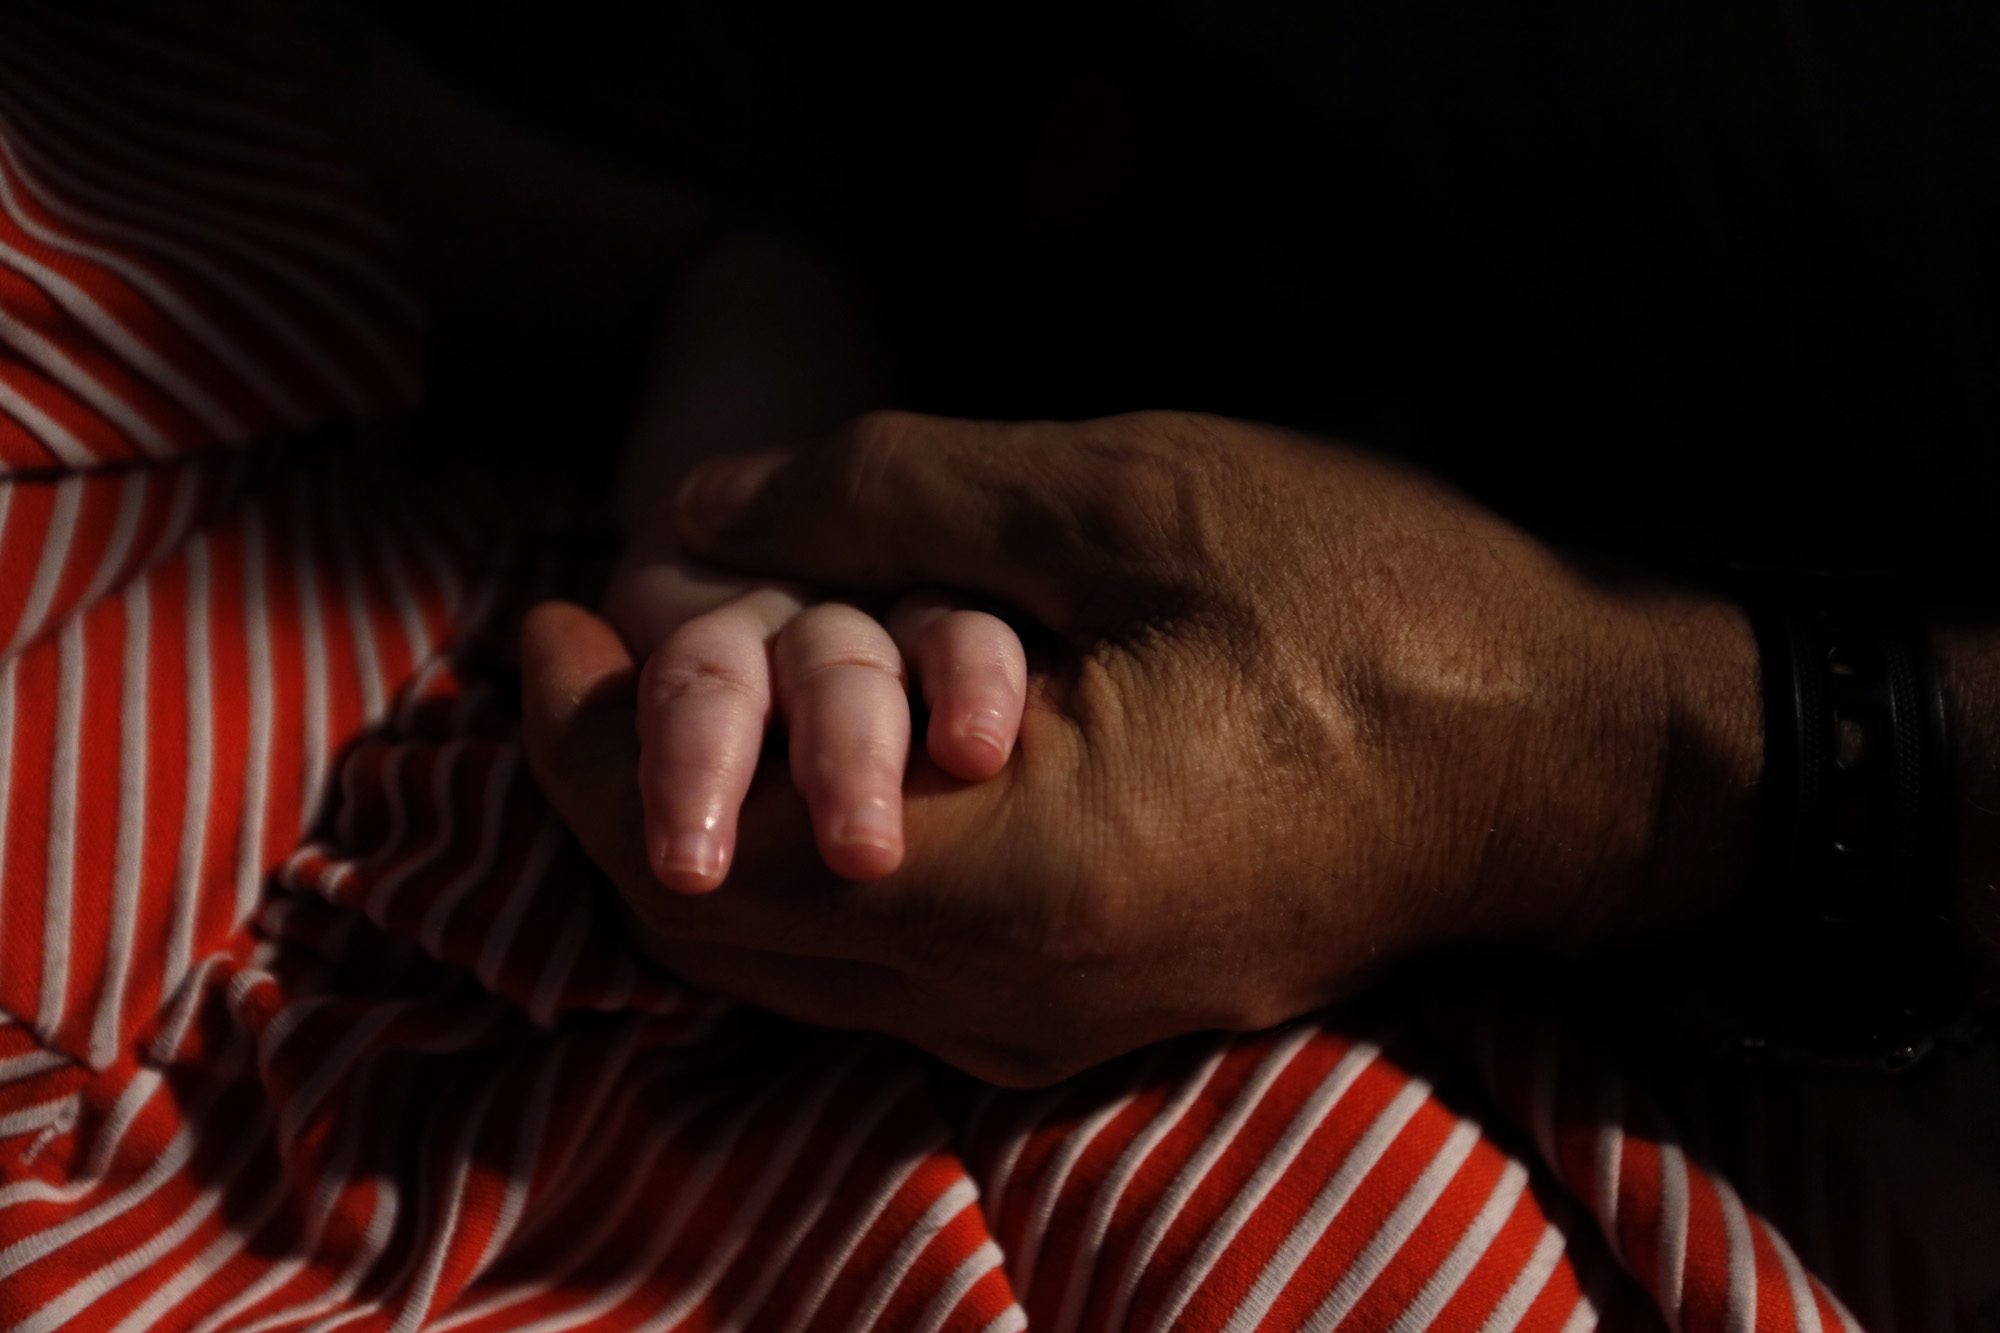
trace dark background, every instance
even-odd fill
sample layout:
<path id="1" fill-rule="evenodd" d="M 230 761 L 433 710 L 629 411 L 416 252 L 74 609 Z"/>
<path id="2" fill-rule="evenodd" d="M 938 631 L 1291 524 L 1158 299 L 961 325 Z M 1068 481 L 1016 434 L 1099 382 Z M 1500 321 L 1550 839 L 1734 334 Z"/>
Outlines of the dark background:
<path id="1" fill-rule="evenodd" d="M 1876 6 L 1768 0 L 1732 4 L 1284 3 L 882 5 L 703 0 L 399 0 L 380 14 L 434 64 L 518 117 L 604 157 L 718 192 L 811 236 L 856 278 L 896 359 L 900 405 L 969 416 L 1078 417 L 1152 406 L 1197 409 L 1305 426 L 1418 458 L 1551 539 L 1642 564 L 1695 572 L 1729 558 L 1818 567 L 1902 569 L 1942 598 L 1990 594 L 2000 467 L 2000 200 L 2000 9 L 1968 3 Z"/>

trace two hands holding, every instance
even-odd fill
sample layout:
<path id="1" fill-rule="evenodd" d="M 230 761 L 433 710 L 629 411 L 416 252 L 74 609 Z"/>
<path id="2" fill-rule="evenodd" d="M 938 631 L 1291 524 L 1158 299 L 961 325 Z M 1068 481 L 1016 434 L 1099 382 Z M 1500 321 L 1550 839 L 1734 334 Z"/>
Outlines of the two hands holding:
<path id="1" fill-rule="evenodd" d="M 1755 648 L 1738 614 L 1719 601 L 1591 583 L 1525 535 L 1430 479 L 1374 457 L 1266 427 L 1188 414 L 1154 413 L 1075 424 L 998 424 L 872 413 L 815 445 L 722 458 L 695 468 L 663 502 L 679 545 L 627 562 L 599 616 L 565 603 L 538 607 L 524 629 L 525 719 L 530 760 L 556 807 L 621 894 L 645 952 L 687 979 L 808 1022 L 889 1031 L 979 1076 L 1009 1084 L 1045 1083 L 1142 1044 L 1193 1030 L 1263 1028 L 1341 997 L 1414 952 L 1509 943 L 1575 950 L 1696 920 L 1730 896 L 1749 858 L 1760 751 Z M 1029 650 L 971 598 L 995 599 L 1034 621 Z M 911 685 L 930 713 L 923 747 L 911 749 Z M 765 755 L 765 730 L 782 716 L 790 758 Z M 811 602 L 805 587 L 846 590 L 857 602 Z"/>

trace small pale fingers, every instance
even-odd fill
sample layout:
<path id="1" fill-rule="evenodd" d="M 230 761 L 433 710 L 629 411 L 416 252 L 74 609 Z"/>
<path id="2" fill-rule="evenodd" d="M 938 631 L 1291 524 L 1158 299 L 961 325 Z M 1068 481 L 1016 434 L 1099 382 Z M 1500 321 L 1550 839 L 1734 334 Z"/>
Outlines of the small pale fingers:
<path id="1" fill-rule="evenodd" d="M 782 630 L 772 648 L 779 696 L 789 729 L 793 780 L 810 807 L 821 854 L 832 871 L 848 879 L 874 879 L 890 874 L 900 865 L 904 851 L 901 789 L 910 740 L 910 713 L 900 656 L 887 631 L 872 618 L 850 606 L 830 602 L 805 611 Z"/>
<path id="2" fill-rule="evenodd" d="M 787 592 L 766 587 L 680 626 L 648 659 L 640 681 L 637 720 L 641 742 L 639 781 L 646 817 L 648 857 L 656 875 L 667 886 L 686 893 L 704 893 L 722 884 L 734 854 L 738 813 L 755 772 L 772 709 L 768 645 L 773 634 L 798 611 L 799 601 Z"/>
<path id="3" fill-rule="evenodd" d="M 973 782 L 992 777 L 1005 767 L 1018 735 L 1026 694 L 1026 660 L 1018 634 L 1003 621 L 987 612 L 966 609 L 954 599 L 931 593 L 916 593 L 901 599 L 888 619 L 892 634 L 919 681 L 930 716 L 925 744 L 932 759 L 947 773 Z"/>

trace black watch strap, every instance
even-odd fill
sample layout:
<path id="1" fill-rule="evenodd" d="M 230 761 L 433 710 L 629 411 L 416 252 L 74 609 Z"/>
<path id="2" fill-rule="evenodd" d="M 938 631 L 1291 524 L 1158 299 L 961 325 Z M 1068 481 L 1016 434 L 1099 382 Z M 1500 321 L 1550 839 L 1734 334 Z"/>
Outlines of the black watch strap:
<path id="1" fill-rule="evenodd" d="M 1953 763 L 1927 627 L 1887 580 L 1756 575 L 1738 581 L 1761 651 L 1766 732 L 1763 843 L 1747 901 L 1708 961 L 1702 991 L 1709 1022 L 1740 1055 L 1892 1072 L 1913 1067 L 1935 1050 L 1968 1011 L 1971 975 L 1957 948 L 1952 917 Z"/>

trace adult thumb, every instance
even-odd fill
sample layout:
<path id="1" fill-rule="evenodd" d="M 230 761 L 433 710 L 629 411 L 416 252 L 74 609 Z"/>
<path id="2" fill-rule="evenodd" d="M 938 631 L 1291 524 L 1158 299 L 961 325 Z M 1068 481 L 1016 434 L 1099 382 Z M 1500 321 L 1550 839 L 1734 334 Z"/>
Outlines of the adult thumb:
<path id="1" fill-rule="evenodd" d="M 709 463 L 690 474 L 676 496 L 674 522 L 686 548 L 719 565 L 831 587 L 888 591 L 935 585 L 996 598 L 1022 609 L 1061 633 L 1082 632 L 1079 590 L 1115 572 L 1085 531 L 1074 499 L 1089 492 L 1059 434 L 1068 428 L 1048 423 L 989 423 L 888 412 L 864 415 L 831 438 L 800 448 L 743 455 Z"/>

